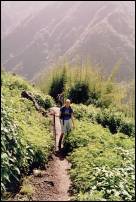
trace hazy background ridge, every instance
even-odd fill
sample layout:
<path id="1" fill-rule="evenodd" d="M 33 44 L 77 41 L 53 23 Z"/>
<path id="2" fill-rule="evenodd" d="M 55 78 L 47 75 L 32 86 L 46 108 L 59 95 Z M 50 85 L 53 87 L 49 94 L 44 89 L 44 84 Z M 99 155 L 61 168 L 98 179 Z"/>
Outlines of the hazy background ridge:
<path id="1" fill-rule="evenodd" d="M 134 46 L 135 38 L 135 6 L 133 1 L 121 1 L 115 2 L 109 1 L 87 1 L 65 2 L 61 1 L 53 2 L 45 2 L 39 1 L 35 2 L 31 1 L 12 1 L 8 2 L 5 1 L 2 5 L 2 65 L 8 70 L 15 72 L 24 76 L 28 79 L 31 80 L 37 76 L 44 69 L 46 69 L 57 61 L 64 58 L 73 63 L 79 62 L 79 61 L 84 63 L 87 60 L 91 60 L 91 62 L 100 66 L 103 68 L 103 72 L 108 75 L 111 71 L 114 65 L 120 60 L 121 66 L 118 75 L 118 81 L 134 79 L 135 63 L 135 44 Z"/>

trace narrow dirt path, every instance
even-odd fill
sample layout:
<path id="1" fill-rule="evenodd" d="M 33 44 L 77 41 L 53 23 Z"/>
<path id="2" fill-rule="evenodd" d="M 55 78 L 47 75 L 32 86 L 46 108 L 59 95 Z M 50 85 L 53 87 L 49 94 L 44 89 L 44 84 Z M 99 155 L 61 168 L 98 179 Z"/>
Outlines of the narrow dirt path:
<path id="1" fill-rule="evenodd" d="M 30 181 L 32 184 L 34 188 L 34 193 L 32 196 L 32 200 L 39 201 L 69 201 L 70 199 L 69 190 L 71 182 L 68 173 L 68 169 L 70 169 L 70 165 L 68 161 L 66 159 L 63 153 L 64 152 L 57 152 L 57 154 L 56 155 L 52 155 L 52 159 L 49 162 L 47 168 L 43 173 L 42 177 L 36 177 L 32 176 L 30 179 Z M 55 118 L 56 139 L 56 146 L 58 143 L 59 137 L 61 133 L 61 131 L 60 122 L 58 117 Z M 58 107 L 54 107 L 51 109 L 57 113 L 59 113 L 59 109 Z"/>

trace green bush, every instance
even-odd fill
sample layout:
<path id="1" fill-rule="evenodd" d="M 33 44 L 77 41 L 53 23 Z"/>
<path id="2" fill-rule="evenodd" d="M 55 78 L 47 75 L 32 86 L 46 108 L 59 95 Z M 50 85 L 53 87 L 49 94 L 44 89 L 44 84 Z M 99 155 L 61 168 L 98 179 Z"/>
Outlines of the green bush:
<path id="1" fill-rule="evenodd" d="M 86 83 L 84 83 L 79 81 L 77 82 L 76 82 L 74 86 L 70 89 L 68 97 L 70 98 L 72 102 L 77 104 L 82 103 L 86 103 L 88 101 L 89 97 L 90 90 L 89 89 L 89 85 Z"/>
<path id="2" fill-rule="evenodd" d="M 123 133 L 129 136 L 134 136 L 135 134 L 135 124 L 133 120 L 129 118 L 125 117 L 124 113 L 122 112 L 117 111 L 117 109 L 113 107 L 114 108 L 103 108 L 105 109 L 97 108 L 92 105 L 88 105 L 88 106 L 81 104 L 78 105 L 72 104 L 72 107 L 74 111 L 74 116 L 79 120 L 90 120 L 90 122 L 94 123 L 98 123 L 105 127 L 109 129 L 112 134 L 119 132 Z"/>
<path id="3" fill-rule="evenodd" d="M 76 125 L 76 129 L 74 130 L 65 137 L 65 147 L 69 153 L 69 157 L 68 158 L 72 164 L 70 172 L 71 179 L 73 183 L 73 192 L 74 196 L 73 200 L 82 201 L 82 200 L 91 201 L 96 200 L 103 201 L 112 201 L 116 200 L 123 201 L 134 201 L 135 197 L 134 176 L 134 149 L 135 145 L 134 142 L 134 138 L 130 137 L 120 133 L 113 135 L 109 132 L 109 130 L 99 125 L 95 124 L 91 124 L 86 121 L 78 122 L 77 120 Z"/>
<path id="4" fill-rule="evenodd" d="M 107 127 L 109 128 L 112 133 L 117 133 L 119 130 L 120 124 L 121 126 L 121 121 L 123 117 L 122 115 L 124 114 L 111 110 L 107 109 L 103 109 L 105 110 L 102 110 L 100 114 L 97 115 L 96 119 L 98 123 L 102 124 L 102 126 Z"/>
<path id="5" fill-rule="evenodd" d="M 84 120 L 82 119 L 87 120 L 91 120 L 91 122 L 96 122 L 96 116 L 99 112 L 100 114 L 101 109 L 99 108 L 97 108 L 92 105 L 88 105 L 88 106 L 81 104 L 75 105 L 77 104 L 73 104 L 71 105 L 74 111 L 74 117 L 79 120 Z"/>
<path id="6" fill-rule="evenodd" d="M 33 89 L 30 84 L 26 81 L 24 80 L 20 77 L 16 75 L 13 75 L 9 73 L 3 71 L 2 74 L 1 81 L 2 79 L 2 84 L 3 86 L 8 88 L 10 90 L 17 90 L 15 91 L 22 90 L 26 90 L 30 91 L 29 90 L 31 91 Z M 12 83 L 11 81 L 12 79 Z"/>
<path id="7" fill-rule="evenodd" d="M 35 109 L 34 105 L 31 101 L 21 97 L 21 93 L 24 88 L 31 92 L 32 94 L 36 94 L 40 95 L 40 98 L 44 96 L 31 87 L 27 82 L 23 81 L 19 78 L 17 76 L 13 76 L 9 74 L 4 73 L 3 78 L 2 92 L 1 123 L 1 128 L 2 136 L 1 141 L 2 145 L 1 149 L 2 153 L 1 180 L 2 194 L 10 188 L 15 188 L 15 185 L 20 183 L 20 179 L 25 175 L 31 172 L 34 167 L 40 167 L 44 165 L 48 160 L 48 156 L 50 155 L 53 145 L 53 138 L 51 133 L 49 129 L 50 121 L 49 119 L 44 117 L 39 113 Z M 45 96 L 46 102 L 46 107 L 49 107 L 52 101 L 51 96 Z M 24 87 L 20 82 L 25 83 Z M 15 86 L 10 84 L 16 84 Z"/>
<path id="8" fill-rule="evenodd" d="M 48 95 L 46 95 L 44 99 L 44 103 L 45 109 L 49 108 L 54 106 L 55 103 L 52 97 Z"/>
<path id="9" fill-rule="evenodd" d="M 110 108 L 106 109 L 106 108 L 100 111 L 102 112 L 100 114 L 99 112 L 96 116 L 96 121 L 100 124 L 105 127 L 108 127 L 112 134 L 113 133 L 121 132 L 129 136 L 134 136 L 135 134 L 135 125 L 133 120 L 131 118 L 128 122 L 128 118 L 126 118 L 122 112 L 118 112 L 115 108 Z"/>
<path id="10" fill-rule="evenodd" d="M 1 168 L 1 188 L 2 194 L 7 190 L 5 189 L 10 187 L 13 182 L 14 184 L 14 188 L 16 188 L 16 184 L 18 184 L 20 179 L 23 175 L 28 173 L 29 169 L 29 167 L 32 163 L 33 161 L 34 151 L 31 145 L 25 141 L 22 137 L 23 133 L 23 130 L 13 122 L 13 118 L 9 115 L 9 111 L 7 107 L 5 106 L 4 101 L 2 98 L 1 117 L 1 161 L 2 165 Z"/>
<path id="11" fill-rule="evenodd" d="M 34 95 L 34 97 L 39 106 L 44 107 L 42 108 L 47 109 L 54 106 L 55 103 L 52 97 L 48 95 L 44 96 L 44 97 L 38 94 Z"/>
<path id="12" fill-rule="evenodd" d="M 133 142 L 129 137 L 122 133 L 118 133 L 114 135 L 111 134 L 109 130 L 110 129 L 104 128 L 100 125 L 91 123 L 85 120 L 86 121 L 81 120 L 83 121 L 76 121 L 76 129 L 74 130 L 69 134 L 65 137 L 65 148 L 70 151 L 74 149 L 82 146 L 86 146 L 89 142 L 94 143 L 98 142 L 104 145 L 106 145 L 114 148 L 116 143 L 118 147 L 119 146 L 123 146 L 125 148 L 126 148 L 126 144 L 129 145 L 130 143 L 130 148 L 134 146 Z M 129 139 L 130 141 L 130 142 L 128 141 Z"/>
<path id="13" fill-rule="evenodd" d="M 41 95 L 36 94 L 35 96 L 34 94 L 34 97 L 39 106 L 45 108 L 45 105 L 44 100 Z"/>
<path id="14" fill-rule="evenodd" d="M 21 158 L 22 156 L 22 152 L 23 146 L 22 146 L 20 138 L 18 136 L 18 128 L 13 123 L 11 120 L 11 119 L 7 113 L 8 112 L 4 110 L 3 104 L 2 102 L 1 113 L 1 153 L 1 175 L 1 188 L 2 194 L 6 189 L 6 185 L 11 181 L 11 177 L 13 180 L 17 180 L 17 178 L 20 174 L 19 166 L 16 157 L 21 154 Z"/>
<path id="15" fill-rule="evenodd" d="M 109 148 L 105 152 L 100 148 L 94 148 L 89 145 L 86 147 L 82 147 L 75 150 L 69 158 L 72 164 L 72 167 L 70 171 L 71 178 L 73 182 L 74 186 L 74 192 L 76 200 L 83 200 L 87 197 L 87 201 L 92 201 L 95 191 L 99 195 L 100 192 L 99 200 L 105 199 L 107 201 L 118 199 L 120 201 L 134 201 L 135 197 L 134 177 L 135 173 L 134 168 L 134 150 L 127 150 L 128 154 L 123 150 L 120 149 L 118 154 L 117 149 L 114 149 L 108 156 Z M 82 197 L 80 194 L 82 191 Z"/>
<path id="16" fill-rule="evenodd" d="M 58 101 L 57 98 L 58 94 L 59 94 L 65 91 L 66 80 L 67 80 L 66 72 L 65 68 L 63 68 L 61 74 L 60 72 L 56 72 L 53 78 L 51 83 L 50 84 L 49 90 L 48 92 L 50 96 L 51 96 L 56 100 L 54 101 Z"/>
<path id="17" fill-rule="evenodd" d="M 121 132 L 128 135 L 128 136 L 132 136 L 130 135 L 134 136 L 135 132 L 135 125 L 133 121 L 131 120 L 129 120 L 125 119 L 127 120 L 122 120 L 122 123 L 120 128 L 120 132 Z"/>

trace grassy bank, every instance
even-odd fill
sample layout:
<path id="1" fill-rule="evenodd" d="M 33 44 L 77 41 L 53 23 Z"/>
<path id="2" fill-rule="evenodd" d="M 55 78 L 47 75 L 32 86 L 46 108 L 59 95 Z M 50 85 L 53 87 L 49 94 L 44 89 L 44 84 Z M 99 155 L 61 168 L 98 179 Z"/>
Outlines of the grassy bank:
<path id="1" fill-rule="evenodd" d="M 1 100 L 2 104 L 1 113 L 2 113 L 1 122 L 1 134 L 2 132 L 1 141 L 1 158 L 2 162 L 1 173 L 1 181 L 2 195 L 7 191 L 13 191 L 20 183 L 21 178 L 28 174 L 35 167 L 42 167 L 47 162 L 53 146 L 53 139 L 52 134 L 49 127 L 50 121 L 48 118 L 44 117 L 38 112 L 36 110 L 32 102 L 24 98 L 21 98 L 21 92 L 24 90 L 29 91 L 39 99 L 39 102 L 42 106 L 42 103 L 46 103 L 45 109 L 52 106 L 54 102 L 50 96 L 44 96 L 39 90 L 34 88 L 27 82 L 21 78 L 17 76 L 2 72 L 2 76 L 1 80 L 2 86 L 2 96 Z"/>

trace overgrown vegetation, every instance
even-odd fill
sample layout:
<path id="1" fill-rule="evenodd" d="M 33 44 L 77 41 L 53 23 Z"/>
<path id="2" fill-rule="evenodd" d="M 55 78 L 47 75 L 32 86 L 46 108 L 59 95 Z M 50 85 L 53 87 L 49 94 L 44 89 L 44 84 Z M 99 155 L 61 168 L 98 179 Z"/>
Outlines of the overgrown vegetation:
<path id="1" fill-rule="evenodd" d="M 73 200 L 82 201 L 131 201 L 135 201 L 134 173 L 135 175 L 134 166 L 134 139 L 127 136 L 121 133 L 117 133 L 116 135 L 111 135 L 108 129 L 104 129 L 102 126 L 90 123 L 86 121 L 76 121 L 76 129 L 68 135 L 65 139 L 65 147 L 70 154 L 68 159 L 71 161 L 72 165 L 70 172 L 71 177 L 73 184 L 73 193 L 74 195 Z"/>
<path id="2" fill-rule="evenodd" d="M 134 85 L 133 80 L 130 84 L 118 83 L 115 80 L 115 76 L 119 65 L 117 64 L 108 78 L 104 78 L 101 74 L 90 66 L 75 67 L 67 65 L 61 66 L 61 65 L 44 77 L 40 79 L 38 85 L 44 92 L 48 93 L 50 88 L 55 83 L 53 79 L 57 82 L 61 76 L 63 79 L 63 72 L 65 68 L 65 82 L 62 86 L 64 92 L 65 98 L 70 98 L 73 102 L 72 107 L 74 110 L 74 115 L 76 119 L 76 128 L 64 138 L 64 147 L 69 155 L 68 159 L 73 164 L 70 170 L 70 174 L 73 184 L 73 201 L 135 201 L 135 190 L 134 181 L 135 177 L 134 164 L 134 146 L 135 125 L 134 122 Z M 43 80 L 48 77 L 48 85 L 45 87 Z"/>
<path id="3" fill-rule="evenodd" d="M 69 155 L 68 159 L 72 164 L 70 174 L 73 184 L 73 200 L 82 201 L 135 201 L 134 172 L 134 137 L 135 133 L 134 114 L 134 83 L 132 82 L 128 85 L 119 84 L 115 82 L 114 77 L 115 71 L 110 75 L 108 79 L 104 78 L 101 74 L 89 66 L 75 67 L 71 67 L 66 64 L 55 69 L 39 80 L 38 85 L 43 92 L 38 89 L 34 88 L 24 80 L 17 76 L 2 72 L 1 85 L 2 83 L 2 121 L 1 119 L 2 145 L 1 149 L 2 153 L 1 182 L 2 194 L 19 184 L 21 178 L 30 173 L 33 168 L 41 167 L 48 161 L 48 157 L 53 147 L 53 138 L 49 130 L 50 120 L 44 117 L 39 113 L 35 109 L 32 102 L 24 98 L 21 98 L 21 92 L 25 90 L 31 92 L 37 102 L 42 108 L 47 109 L 55 104 L 54 100 L 57 101 L 57 95 L 63 92 L 65 97 L 71 99 L 73 103 L 72 107 L 74 111 L 76 129 L 75 129 L 64 138 L 64 146 Z M 23 183 L 21 193 L 27 193 L 31 199 L 32 187 Z"/>
<path id="4" fill-rule="evenodd" d="M 6 191 L 13 191 L 12 188 L 16 188 L 15 185 L 19 184 L 20 178 L 28 174 L 35 167 L 43 166 L 47 161 L 53 146 L 53 138 L 51 133 L 49 129 L 49 124 L 50 120 L 44 117 L 39 113 L 36 110 L 32 102 L 24 98 L 21 98 L 21 94 L 22 90 L 26 90 L 37 96 L 38 95 L 37 99 L 38 99 L 40 104 L 44 103 L 46 104 L 45 108 L 50 107 L 54 102 L 50 96 L 44 96 L 40 91 L 35 89 L 29 84 L 18 76 L 14 76 L 4 72 L 2 72 L 2 95 L 1 102 L 2 100 L 1 111 L 1 135 L 1 158 L 2 162 L 1 173 L 1 182 L 2 194 Z"/>
<path id="5" fill-rule="evenodd" d="M 86 103 L 88 101 L 89 97 L 89 88 L 87 84 L 83 83 L 78 81 L 70 90 L 68 96 L 72 102 L 73 102 L 77 104 L 82 103 Z"/>
<path id="6" fill-rule="evenodd" d="M 117 108 L 117 110 L 123 112 L 127 116 L 134 118 L 134 83 L 133 81 L 128 84 L 122 83 L 117 83 L 115 80 L 117 69 L 119 65 L 116 64 L 108 78 L 102 76 L 102 73 L 95 69 L 99 69 L 91 66 L 91 64 L 85 64 L 81 66 L 74 66 L 67 64 L 61 64 L 47 73 L 42 75 L 39 79 L 37 83 L 40 88 L 44 93 L 48 94 L 48 93 L 56 99 L 58 93 L 64 92 L 65 98 L 71 98 L 72 102 L 77 104 L 82 103 L 86 105 L 92 104 L 97 107 L 106 108 L 113 106 Z M 45 83 L 46 80 L 46 85 Z"/>
<path id="7" fill-rule="evenodd" d="M 51 95 L 57 102 L 57 95 L 65 91 L 65 86 L 67 77 L 66 79 L 66 72 L 65 67 L 60 75 L 59 71 L 58 74 L 54 75 L 53 74 L 53 79 L 51 85 L 49 89 L 49 93 L 48 91 L 49 95 Z"/>
<path id="8" fill-rule="evenodd" d="M 88 120 L 93 123 L 97 123 L 102 125 L 104 127 L 109 128 L 110 132 L 113 133 L 121 132 L 129 136 L 134 136 L 135 134 L 135 124 L 133 119 L 131 118 L 126 117 L 124 113 L 123 112 L 119 112 L 115 107 L 104 108 L 96 108 L 96 107 L 92 105 L 86 106 L 82 104 L 78 105 L 72 104 L 72 106 L 74 110 L 74 117 L 80 120 Z"/>

